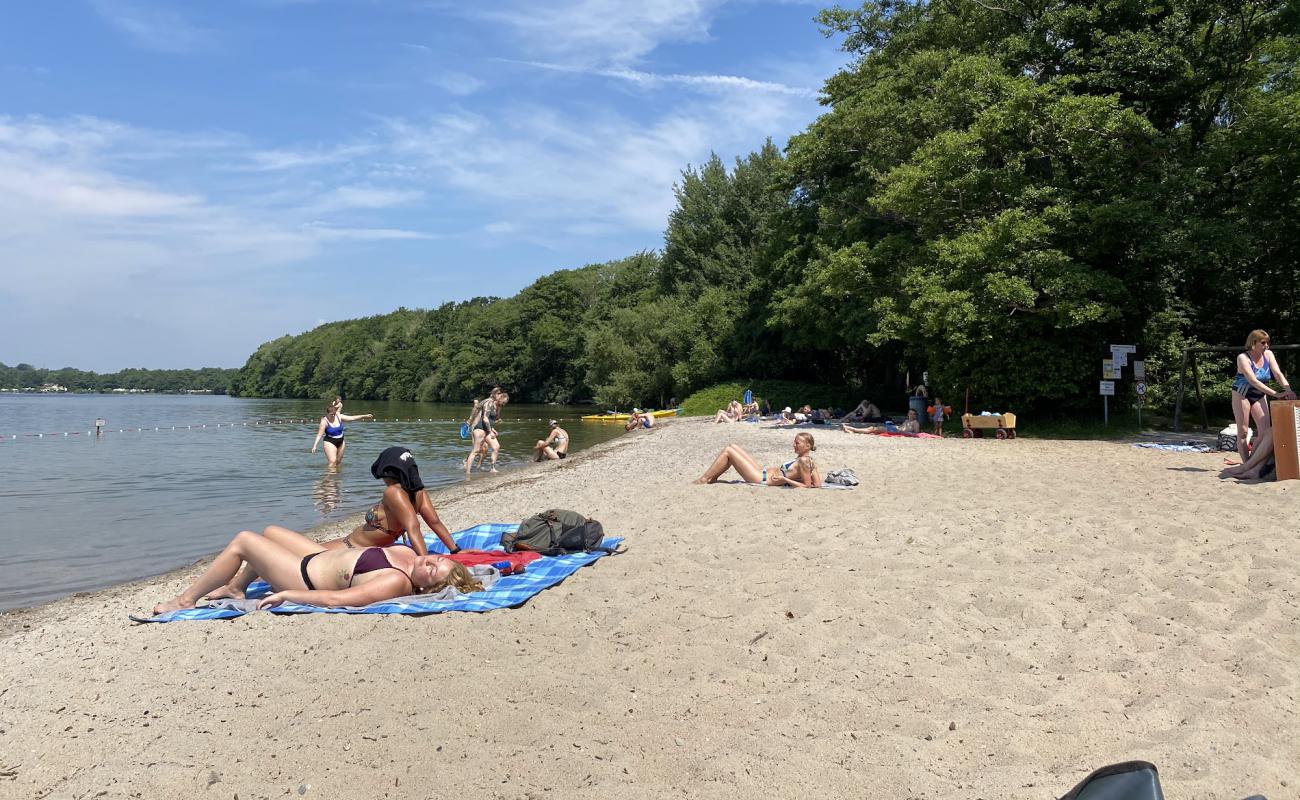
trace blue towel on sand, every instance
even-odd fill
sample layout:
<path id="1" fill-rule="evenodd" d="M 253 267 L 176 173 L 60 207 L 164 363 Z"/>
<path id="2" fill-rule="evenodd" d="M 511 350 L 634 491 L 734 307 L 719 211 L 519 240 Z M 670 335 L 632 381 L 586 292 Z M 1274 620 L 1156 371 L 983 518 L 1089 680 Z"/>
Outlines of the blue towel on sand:
<path id="1" fill-rule="evenodd" d="M 306 613 L 380 614 L 431 614 L 452 611 L 482 612 L 521 605 L 543 590 L 559 583 L 582 567 L 592 563 L 607 553 L 598 551 L 557 556 L 545 556 L 528 563 L 524 573 L 500 577 L 494 585 L 484 591 L 461 595 L 453 600 L 436 600 L 431 597 L 409 597 L 377 603 L 362 607 L 327 608 L 286 603 L 268 611 L 279 614 Z M 516 529 L 518 524 L 490 523 L 476 526 L 453 534 L 453 538 L 461 549 L 501 550 L 500 539 L 502 534 Z M 234 618 L 249 612 L 233 603 L 229 605 L 178 610 L 154 617 L 130 617 L 137 622 L 161 622 Z M 269 585 L 259 580 L 249 587 L 248 598 L 257 598 L 269 593 Z M 425 535 L 429 553 L 447 553 L 446 549 L 435 536 Z M 622 542 L 622 537 L 605 537 L 603 546 L 613 548 Z"/>
<path id="2" fill-rule="evenodd" d="M 1181 444 L 1155 443 L 1151 442 L 1136 443 L 1131 446 L 1137 448 L 1152 449 L 1176 452 L 1185 452 L 1208 453 L 1213 451 L 1210 445 L 1193 441 L 1189 441 Z"/>

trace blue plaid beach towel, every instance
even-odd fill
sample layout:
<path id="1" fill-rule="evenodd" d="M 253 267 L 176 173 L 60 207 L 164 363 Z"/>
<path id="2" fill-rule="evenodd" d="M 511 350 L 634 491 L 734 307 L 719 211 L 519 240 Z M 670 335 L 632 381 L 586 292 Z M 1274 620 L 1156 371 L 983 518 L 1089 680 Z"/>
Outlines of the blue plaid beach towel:
<path id="1" fill-rule="evenodd" d="M 602 551 L 556 556 L 545 556 L 527 564 L 526 572 L 501 577 L 485 591 L 459 595 L 452 599 L 435 599 L 431 596 L 411 596 L 360 607 L 327 608 L 286 603 L 268 611 L 278 614 L 313 613 L 356 614 L 433 614 L 451 611 L 481 612 L 521 605 L 543 590 L 559 583 L 582 567 L 592 563 L 606 554 Z M 259 580 L 251 585 L 245 601 L 220 601 L 212 605 L 175 611 L 153 617 L 130 616 L 136 622 L 162 622 L 235 618 L 252 610 L 256 599 L 269 593 L 271 587 Z M 501 550 L 500 540 L 503 533 L 514 531 L 519 524 L 487 523 L 454 533 L 453 538 L 461 549 Z M 425 535 L 429 553 L 447 553 L 446 549 L 435 536 Z M 605 537 L 603 547 L 616 548 L 622 541 L 622 537 Z"/>
<path id="2" fill-rule="evenodd" d="M 1151 442 L 1133 443 L 1132 448 L 1152 449 L 1175 452 L 1183 452 L 1206 453 L 1213 452 L 1213 448 L 1209 445 L 1204 443 L 1193 441 L 1187 441 L 1187 442 L 1175 444 L 1171 443 L 1159 443 Z"/>

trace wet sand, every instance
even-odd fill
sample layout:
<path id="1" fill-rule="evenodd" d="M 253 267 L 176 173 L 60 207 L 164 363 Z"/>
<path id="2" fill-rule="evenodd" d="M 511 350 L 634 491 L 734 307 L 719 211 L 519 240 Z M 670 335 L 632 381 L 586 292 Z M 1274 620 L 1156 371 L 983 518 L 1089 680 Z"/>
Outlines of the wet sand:
<path id="1" fill-rule="evenodd" d="M 587 511 L 628 542 L 628 553 L 597 562 L 517 610 L 413 618 L 253 614 L 231 621 L 136 625 L 126 618 L 177 592 L 197 568 L 0 616 L 0 798 L 260 797 L 698 797 L 1057 798 L 1095 766 L 1138 757 L 1158 764 L 1167 796 L 1181 800 L 1294 795 L 1300 742 L 1296 697 L 1300 674 L 1300 549 L 1294 527 L 1298 483 L 1242 485 L 1217 479 L 1220 456 L 1139 450 L 1122 443 L 887 439 L 816 430 L 822 468 L 853 467 L 864 483 L 850 492 L 691 484 L 725 442 L 738 441 L 768 465 L 789 459 L 791 431 L 673 419 L 558 462 L 444 491 L 434 503 L 452 530 L 559 506 Z"/>

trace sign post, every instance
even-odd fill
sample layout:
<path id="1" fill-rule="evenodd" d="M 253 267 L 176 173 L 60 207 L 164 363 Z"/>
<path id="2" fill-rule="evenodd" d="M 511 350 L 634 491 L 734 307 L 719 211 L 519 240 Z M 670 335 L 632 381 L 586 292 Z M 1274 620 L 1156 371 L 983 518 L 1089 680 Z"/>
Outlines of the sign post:
<path id="1" fill-rule="evenodd" d="M 1103 380 L 1099 382 L 1099 394 L 1103 397 L 1104 419 L 1104 423 L 1107 427 L 1109 423 L 1108 406 L 1108 401 L 1110 396 L 1114 396 L 1115 390 L 1115 384 L 1113 380 Z"/>
<path id="2" fill-rule="evenodd" d="M 1147 388 L 1146 383 L 1139 379 L 1135 384 L 1135 389 L 1137 396 L 1136 406 L 1137 412 L 1137 419 L 1139 430 L 1141 429 L 1141 413 L 1145 395 Z M 1135 367 L 1142 362 L 1134 362 Z"/>

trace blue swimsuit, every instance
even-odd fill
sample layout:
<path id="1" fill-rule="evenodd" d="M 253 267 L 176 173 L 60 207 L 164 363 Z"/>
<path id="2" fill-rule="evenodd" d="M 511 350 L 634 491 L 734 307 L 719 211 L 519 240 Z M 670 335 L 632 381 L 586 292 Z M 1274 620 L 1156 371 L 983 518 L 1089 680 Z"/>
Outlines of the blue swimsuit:
<path id="1" fill-rule="evenodd" d="M 1264 394 L 1249 383 L 1244 375 L 1239 372 L 1234 379 L 1232 386 L 1232 391 L 1243 395 L 1249 400 L 1253 401 L 1263 398 Z M 1255 378 L 1262 383 L 1266 383 L 1272 379 L 1271 367 L 1265 355 L 1262 365 L 1256 366 L 1251 362 Z"/>
<path id="2" fill-rule="evenodd" d="M 324 433 L 324 441 L 331 443 L 337 447 L 343 442 L 344 436 L 344 427 L 342 419 L 338 417 L 338 422 L 337 426 L 331 425 L 326 417 L 326 427 Z"/>

